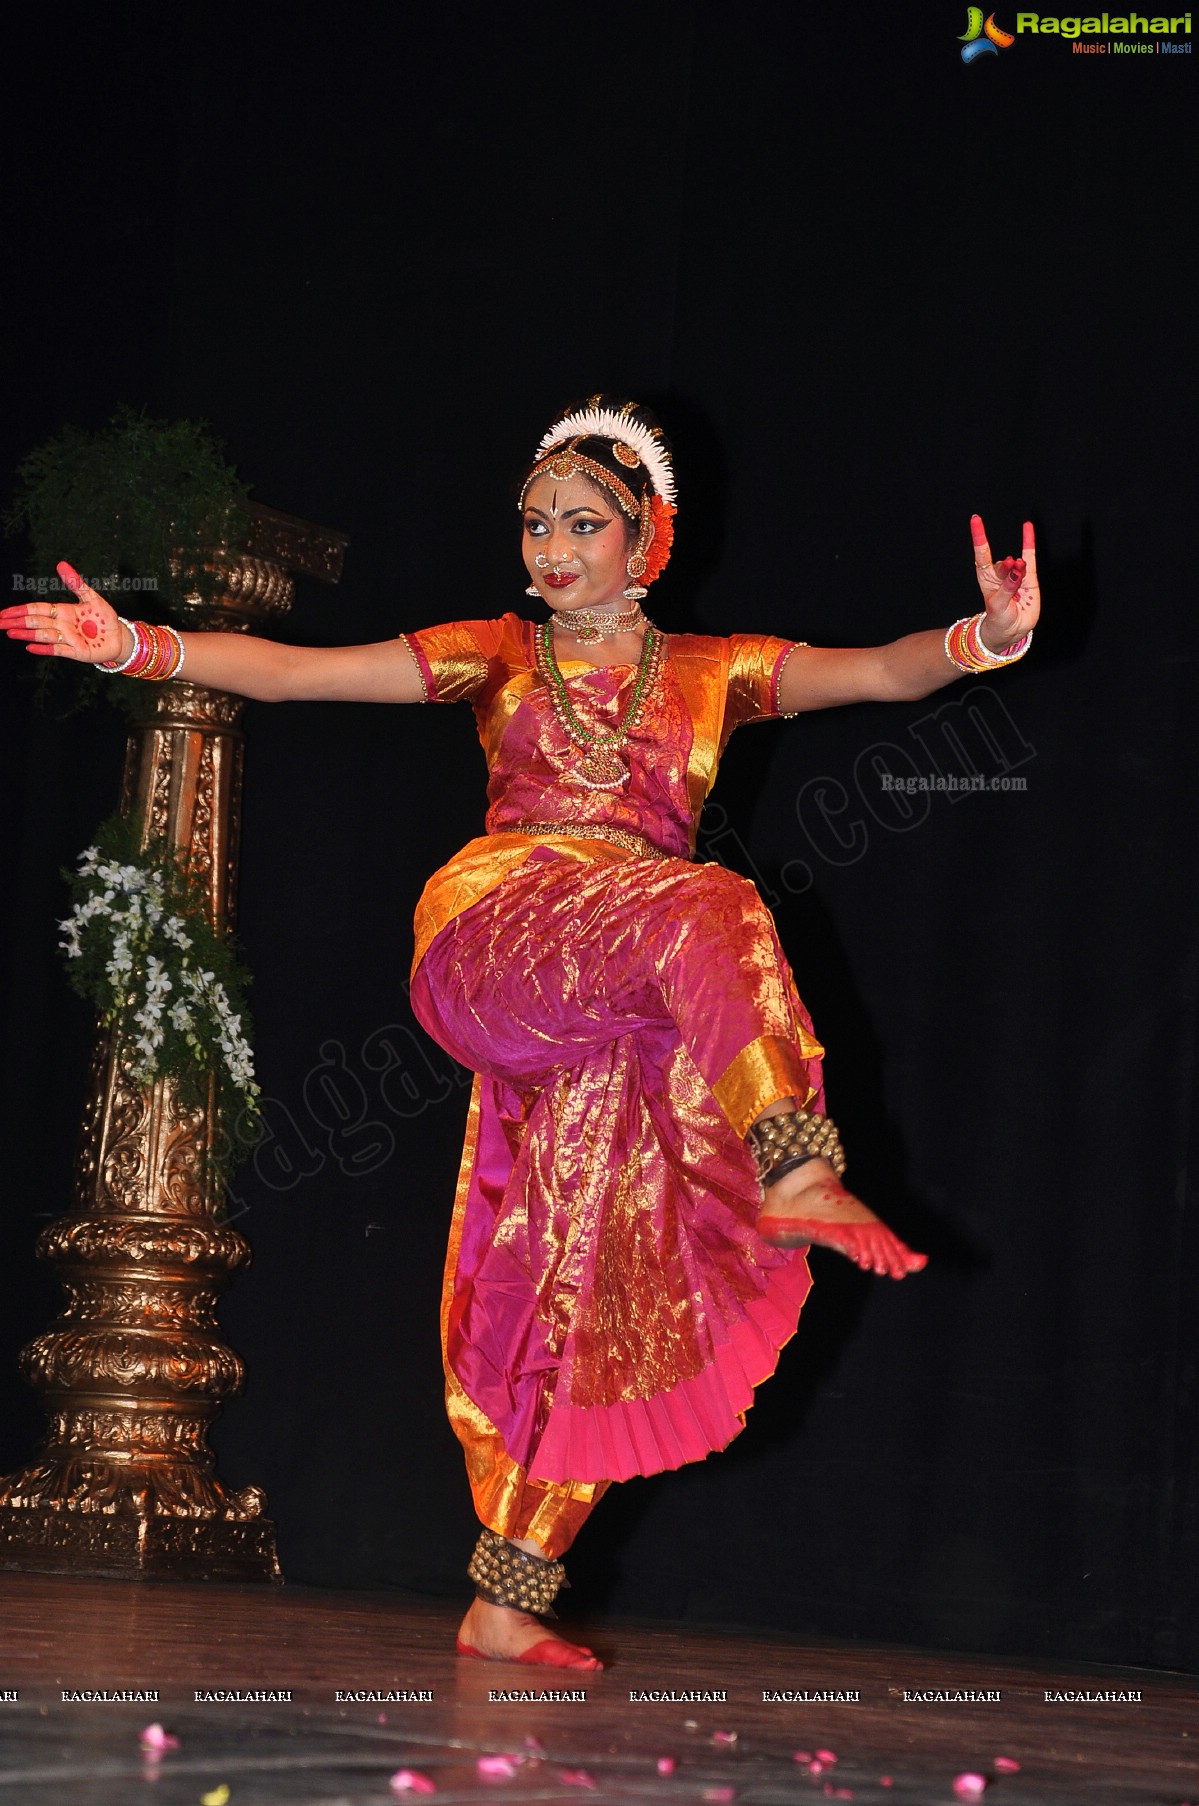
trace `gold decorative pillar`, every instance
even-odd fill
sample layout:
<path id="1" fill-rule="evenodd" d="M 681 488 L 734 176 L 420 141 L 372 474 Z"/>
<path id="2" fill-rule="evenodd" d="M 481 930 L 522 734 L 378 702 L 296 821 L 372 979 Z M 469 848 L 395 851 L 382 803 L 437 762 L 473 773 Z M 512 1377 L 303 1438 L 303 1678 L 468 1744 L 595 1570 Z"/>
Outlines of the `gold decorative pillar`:
<path id="1" fill-rule="evenodd" d="M 58 1321 L 21 1351 L 21 1371 L 43 1394 L 51 1424 L 33 1461 L 0 1483 L 0 1568 L 98 1575 L 269 1580 L 280 1578 L 273 1523 L 263 1515 L 265 1497 L 255 1485 L 231 1493 L 218 1479 L 206 1434 L 223 1401 L 243 1386 L 243 1364 L 221 1338 L 215 1315 L 219 1293 L 250 1257 L 249 1245 L 227 1222 L 204 1155 L 219 1131 L 212 1091 L 199 1103 L 183 1101 L 170 1081 L 137 1085 L 103 1032 L 91 1065 L 74 1209 L 42 1232 L 36 1251 L 57 1264 L 67 1299 Z M 158 837 L 179 851 L 204 882 L 212 923 L 227 926 L 233 914 L 240 832 L 243 751 L 241 698 L 175 680 L 156 691 L 154 715 L 131 729 L 120 809 L 140 822 L 143 841 Z M 296 571 L 336 582 L 347 542 L 340 536 L 276 511 L 255 506 L 247 553 L 217 561 L 222 585 L 215 598 L 192 609 L 195 627 L 246 632 L 290 610 Z"/>

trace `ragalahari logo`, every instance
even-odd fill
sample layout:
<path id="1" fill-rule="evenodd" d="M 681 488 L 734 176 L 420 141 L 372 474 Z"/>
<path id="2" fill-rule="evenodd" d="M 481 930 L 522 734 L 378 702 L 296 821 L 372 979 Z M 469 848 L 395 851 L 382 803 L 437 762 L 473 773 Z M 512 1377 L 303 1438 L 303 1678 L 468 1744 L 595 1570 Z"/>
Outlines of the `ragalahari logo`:
<path id="1" fill-rule="evenodd" d="M 959 40 L 962 44 L 961 57 L 967 65 L 982 55 L 997 55 L 999 50 L 1011 47 L 1015 40 L 1013 35 L 996 26 L 994 14 L 987 15 L 985 21 L 981 7 L 971 5 L 968 9 L 968 29 Z"/>

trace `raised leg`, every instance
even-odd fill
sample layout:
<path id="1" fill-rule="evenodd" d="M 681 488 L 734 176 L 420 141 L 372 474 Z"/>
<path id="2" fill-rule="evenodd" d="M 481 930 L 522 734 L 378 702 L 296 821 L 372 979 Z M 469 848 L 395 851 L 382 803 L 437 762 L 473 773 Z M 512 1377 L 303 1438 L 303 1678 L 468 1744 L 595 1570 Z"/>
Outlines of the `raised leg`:
<path id="1" fill-rule="evenodd" d="M 758 1230 L 763 1239 L 777 1247 L 816 1245 L 832 1248 L 868 1271 L 898 1279 L 924 1268 L 928 1257 L 910 1249 L 867 1206 L 848 1191 L 826 1159 L 812 1157 L 766 1186 Z M 777 1100 L 758 1116 L 755 1124 L 796 1109 L 794 1097 Z"/>

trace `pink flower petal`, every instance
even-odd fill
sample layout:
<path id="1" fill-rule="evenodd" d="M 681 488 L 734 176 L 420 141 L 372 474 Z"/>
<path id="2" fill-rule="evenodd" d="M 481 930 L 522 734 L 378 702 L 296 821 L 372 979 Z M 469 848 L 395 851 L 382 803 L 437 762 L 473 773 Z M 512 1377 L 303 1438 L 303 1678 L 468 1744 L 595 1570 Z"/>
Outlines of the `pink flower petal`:
<path id="1" fill-rule="evenodd" d="M 545 1748 L 538 1738 L 532 1735 L 524 1737 L 523 1746 L 532 1756 L 540 1758 L 546 1755 Z"/>
<path id="2" fill-rule="evenodd" d="M 139 1742 L 144 1751 L 155 1752 L 180 1748 L 179 1739 L 168 1733 L 160 1723 L 155 1722 L 146 1726 L 139 1734 Z"/>
<path id="3" fill-rule="evenodd" d="M 656 1766 L 657 1772 L 662 1775 L 668 1775 L 675 1771 L 676 1764 L 675 1759 L 668 1756 L 657 1758 Z"/>
<path id="4" fill-rule="evenodd" d="M 885 1788 L 891 1788 L 894 1784 L 893 1776 L 887 1775 L 879 1776 L 879 1785 Z"/>
<path id="5" fill-rule="evenodd" d="M 806 1764 L 811 1762 L 813 1758 L 811 1751 L 801 1750 L 796 1750 L 793 1754 L 793 1760 L 797 1762 Z"/>
<path id="6" fill-rule="evenodd" d="M 994 1766 L 998 1772 L 1007 1773 L 1019 1772 L 1021 1768 L 1020 1762 L 1014 1759 L 1000 1756 L 995 1759 Z"/>
<path id="7" fill-rule="evenodd" d="M 979 1799 L 986 1789 L 988 1782 L 984 1775 L 966 1770 L 955 1777 L 953 1783 L 953 1791 L 959 1798 L 970 1799 Z"/>
<path id="8" fill-rule="evenodd" d="M 829 1766 L 835 1765 L 838 1760 L 837 1754 L 831 1750 L 827 1749 L 817 1749 L 815 1752 L 816 1759 Z"/>
<path id="9" fill-rule="evenodd" d="M 735 1731 L 717 1731 L 713 1734 L 712 1741 L 716 1744 L 721 1744 L 730 1745 L 736 1742 L 739 1734 Z"/>
<path id="10" fill-rule="evenodd" d="M 517 1774 L 517 1760 L 510 1755 L 497 1754 L 478 1758 L 476 1764 L 477 1773 L 484 1779 L 509 1779 Z"/>
<path id="11" fill-rule="evenodd" d="M 559 1770 L 559 1778 L 566 1784 L 574 1785 L 593 1790 L 597 1789 L 597 1783 L 591 1774 L 584 1769 L 570 1770 Z"/>
<path id="12" fill-rule="evenodd" d="M 735 1799 L 735 1789 L 731 1786 L 715 1786 L 702 1789 L 701 1798 L 706 1801 L 715 1802 L 727 1802 Z"/>
<path id="13" fill-rule="evenodd" d="M 436 1793 L 435 1783 L 427 1776 L 420 1772 L 407 1769 L 400 1769 L 391 1776 L 389 1786 L 394 1793 L 411 1792 L 426 1795 Z"/>

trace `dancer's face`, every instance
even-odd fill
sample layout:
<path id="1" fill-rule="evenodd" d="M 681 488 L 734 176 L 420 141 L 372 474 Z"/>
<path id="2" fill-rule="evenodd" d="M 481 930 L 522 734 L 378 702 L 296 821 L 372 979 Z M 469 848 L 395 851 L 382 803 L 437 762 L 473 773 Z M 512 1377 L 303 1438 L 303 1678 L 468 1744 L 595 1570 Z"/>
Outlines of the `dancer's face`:
<path id="1" fill-rule="evenodd" d="M 623 607 L 622 591 L 629 582 L 626 567 L 633 542 L 621 510 L 602 488 L 577 474 L 563 481 L 546 473 L 531 485 L 525 499 L 522 549 L 525 565 L 543 600 L 556 611 Z"/>

